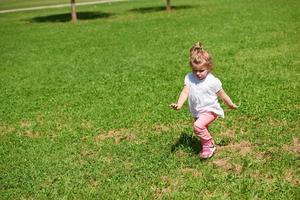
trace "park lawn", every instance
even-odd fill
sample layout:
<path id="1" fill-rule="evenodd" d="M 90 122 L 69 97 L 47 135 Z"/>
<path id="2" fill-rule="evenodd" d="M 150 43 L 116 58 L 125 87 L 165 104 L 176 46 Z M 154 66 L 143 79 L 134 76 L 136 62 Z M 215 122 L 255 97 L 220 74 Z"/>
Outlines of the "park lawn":
<path id="1" fill-rule="evenodd" d="M 300 162 L 299 93 L 300 53 L 300 6 L 296 0 L 248 0 L 210 0 L 172 1 L 174 8 L 172 14 L 164 11 L 165 2 L 160 0 L 147 0 L 78 7 L 79 22 L 75 24 L 70 22 L 69 8 L 56 9 L 4 14 L 0 14 L 0 113 L 1 199 L 295 199 L 299 198 Z M 179 113 L 169 109 L 168 105 L 177 100 L 185 74 L 189 72 L 188 61 L 188 50 L 196 40 L 201 40 L 214 58 L 215 67 L 214 74 L 221 79 L 224 88 L 236 103 L 241 105 L 238 110 L 226 111 L 226 118 L 217 120 L 210 128 L 218 147 L 217 153 L 211 160 L 201 161 L 198 156 L 200 149 L 199 144 L 192 131 L 192 120 L 186 104 Z"/>

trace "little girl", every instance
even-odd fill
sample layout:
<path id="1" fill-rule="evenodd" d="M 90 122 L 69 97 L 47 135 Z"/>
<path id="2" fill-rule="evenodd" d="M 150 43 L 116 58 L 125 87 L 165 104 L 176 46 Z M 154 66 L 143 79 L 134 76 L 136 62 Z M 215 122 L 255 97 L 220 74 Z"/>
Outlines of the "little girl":
<path id="1" fill-rule="evenodd" d="M 192 69 L 192 72 L 187 74 L 185 77 L 183 90 L 181 92 L 177 102 L 170 105 L 173 109 L 177 110 L 181 109 L 185 101 L 188 99 L 190 111 L 195 120 L 193 126 L 194 131 L 197 136 L 200 140 L 202 147 L 201 155 L 200 156 L 204 159 L 212 157 L 213 154 L 216 149 L 211 135 L 208 130 L 208 125 L 218 118 L 218 116 L 224 117 L 224 112 L 219 103 L 218 102 L 218 95 L 230 109 L 234 109 L 239 107 L 233 103 L 230 98 L 225 92 L 222 88 L 222 85 L 219 79 L 214 76 L 211 72 L 213 68 L 212 59 L 208 52 L 205 51 L 201 43 L 197 41 L 190 50 L 190 56 L 189 63 Z"/>

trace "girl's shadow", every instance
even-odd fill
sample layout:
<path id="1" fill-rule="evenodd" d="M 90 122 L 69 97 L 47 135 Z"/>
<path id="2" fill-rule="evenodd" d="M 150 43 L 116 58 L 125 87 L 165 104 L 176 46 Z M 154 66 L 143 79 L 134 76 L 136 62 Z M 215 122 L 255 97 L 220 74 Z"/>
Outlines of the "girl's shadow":
<path id="1" fill-rule="evenodd" d="M 201 150 L 201 147 L 200 142 L 195 136 L 182 132 L 179 139 L 177 140 L 175 144 L 172 145 L 171 150 L 172 153 L 182 148 L 187 149 L 191 149 L 194 154 L 199 154 Z"/>

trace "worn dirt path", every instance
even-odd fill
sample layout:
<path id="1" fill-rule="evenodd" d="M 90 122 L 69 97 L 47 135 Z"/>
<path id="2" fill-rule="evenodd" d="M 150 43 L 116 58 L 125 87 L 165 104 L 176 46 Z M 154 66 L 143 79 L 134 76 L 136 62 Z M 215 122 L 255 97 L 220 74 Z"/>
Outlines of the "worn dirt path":
<path id="1" fill-rule="evenodd" d="M 0 14 L 3 13 L 19 12 L 24 11 L 38 10 L 43 9 L 55 8 L 70 7 L 70 3 L 68 4 L 60 4 L 56 5 L 42 6 L 36 7 L 24 8 L 14 9 L 4 10 L 0 10 Z M 97 0 L 99 1 L 88 2 L 76 3 L 76 6 L 89 5 L 97 4 L 108 3 L 119 2 L 124 1 L 128 1 L 126 0 Z"/>

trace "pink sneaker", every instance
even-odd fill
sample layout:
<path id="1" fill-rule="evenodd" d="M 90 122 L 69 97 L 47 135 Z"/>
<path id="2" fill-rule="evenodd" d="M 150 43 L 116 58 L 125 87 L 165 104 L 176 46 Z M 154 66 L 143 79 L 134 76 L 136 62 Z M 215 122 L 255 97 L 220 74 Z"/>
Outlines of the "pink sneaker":
<path id="1" fill-rule="evenodd" d="M 202 151 L 200 156 L 202 159 L 206 159 L 212 157 L 216 149 L 216 148 L 211 140 L 206 140 L 208 141 L 202 141 Z"/>

